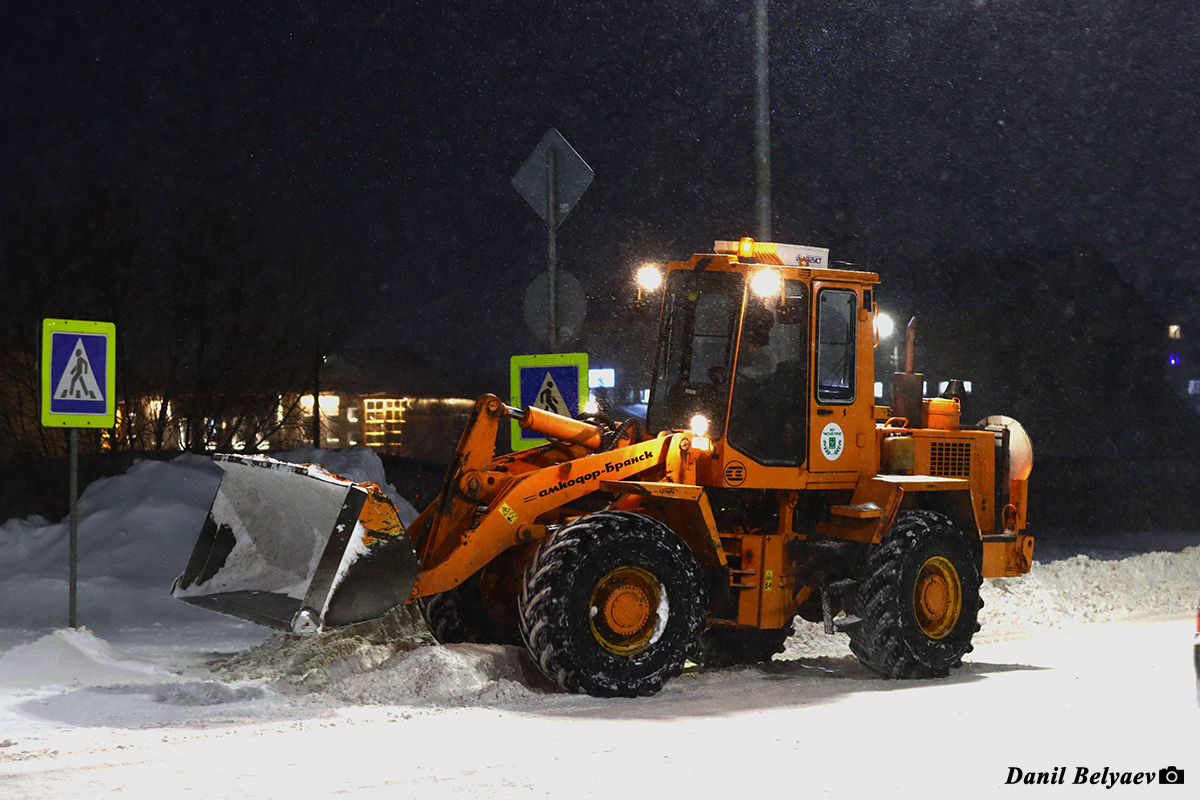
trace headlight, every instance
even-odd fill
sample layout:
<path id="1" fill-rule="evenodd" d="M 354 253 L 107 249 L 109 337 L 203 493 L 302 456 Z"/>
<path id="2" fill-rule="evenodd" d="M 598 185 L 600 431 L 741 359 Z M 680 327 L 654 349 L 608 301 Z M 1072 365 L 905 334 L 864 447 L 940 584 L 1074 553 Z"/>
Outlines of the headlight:
<path id="1" fill-rule="evenodd" d="M 697 414 L 691 418 L 689 425 L 690 429 L 700 437 L 706 436 L 709 425 L 709 420 L 703 415 Z"/>

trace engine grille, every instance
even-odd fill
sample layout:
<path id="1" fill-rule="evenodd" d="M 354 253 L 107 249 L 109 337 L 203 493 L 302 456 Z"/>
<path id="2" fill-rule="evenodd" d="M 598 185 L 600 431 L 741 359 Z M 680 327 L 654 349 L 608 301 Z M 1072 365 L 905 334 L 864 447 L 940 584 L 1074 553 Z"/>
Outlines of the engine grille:
<path id="1" fill-rule="evenodd" d="M 930 474 L 942 477 L 966 477 L 970 475 L 970 442 L 954 441 L 956 442 L 931 442 L 930 459 Z"/>

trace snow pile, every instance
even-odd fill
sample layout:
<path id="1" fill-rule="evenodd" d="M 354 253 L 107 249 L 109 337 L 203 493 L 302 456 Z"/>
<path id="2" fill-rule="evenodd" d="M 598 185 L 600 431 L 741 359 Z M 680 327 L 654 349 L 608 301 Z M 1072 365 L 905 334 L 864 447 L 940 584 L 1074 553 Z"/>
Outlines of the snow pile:
<path id="1" fill-rule="evenodd" d="M 435 645 L 428 633 L 404 634 L 397 638 L 334 630 L 316 637 L 298 637 L 274 633 L 264 644 L 234 656 L 213 670 L 222 680 L 267 682 L 279 694 L 310 697 L 355 705 L 412 704 L 452 705 L 507 702 L 529 698 L 535 694 L 533 687 L 545 687 L 544 679 L 532 675 L 519 647 L 471 644 Z"/>
<path id="2" fill-rule="evenodd" d="M 163 679 L 171 674 L 157 666 L 135 659 L 84 628 L 58 630 L 32 643 L 15 647 L 0 655 L 0 686 L 15 687 L 38 687 L 50 685 L 95 685 L 107 683 L 124 683 Z"/>
<path id="3" fill-rule="evenodd" d="M 183 454 L 170 461 L 139 460 L 123 475 L 97 480 L 88 486 L 79 500 L 78 555 L 78 621 L 95 630 L 200 622 L 212 615 L 170 597 L 170 587 L 187 563 L 223 473 L 207 455 Z M 50 629 L 67 623 L 69 520 L 52 523 L 37 516 L 6 521 L 0 528 L 0 629 Z M 387 482 L 380 459 L 370 449 L 318 450 L 308 447 L 275 456 L 291 463 L 319 463 L 329 471 L 355 481 L 377 483 L 396 504 L 399 517 L 406 524 L 416 517 L 416 510 Z"/>
<path id="4" fill-rule="evenodd" d="M 1098 560 L 1083 554 L 1047 563 L 1035 562 L 1029 574 L 1018 578 L 989 579 L 984 582 L 982 593 L 985 604 L 980 616 L 982 638 L 1010 638 L 1052 632 L 1088 623 L 1193 615 L 1200 593 L 1200 547 L 1191 547 L 1178 552 L 1151 552 L 1116 560 Z"/>
<path id="5" fill-rule="evenodd" d="M 433 702 L 441 704 L 482 703 L 502 703 L 526 699 L 534 695 L 521 665 L 520 650 L 512 646 L 460 644 L 447 646 L 425 647 L 397 654 L 374 670 L 340 680 L 329 687 L 330 694 L 344 702 L 357 705 L 374 704 L 394 704 L 399 700 Z"/>
<path id="6" fill-rule="evenodd" d="M 299 464 L 318 464 L 330 473 L 357 482 L 375 483 L 385 492 L 395 505 L 401 522 L 406 525 L 416 518 L 419 511 L 388 482 L 382 463 L 376 454 L 368 448 L 363 447 L 335 450 L 318 449 L 307 446 L 299 449 L 273 455 L 278 460 Z"/>
<path id="7" fill-rule="evenodd" d="M 183 570 L 220 479 L 220 469 L 207 457 L 185 454 L 169 462 L 143 461 L 134 464 L 124 475 L 98 480 L 89 485 L 79 501 L 78 556 L 78 605 L 80 622 L 94 629 L 112 626 L 132 626 L 193 620 L 198 615 L 168 595 L 172 580 Z M 0 607 L 0 628 L 48 628 L 67 623 L 68 569 L 68 520 L 51 524 L 39 518 L 9 521 L 0 527 Z"/>

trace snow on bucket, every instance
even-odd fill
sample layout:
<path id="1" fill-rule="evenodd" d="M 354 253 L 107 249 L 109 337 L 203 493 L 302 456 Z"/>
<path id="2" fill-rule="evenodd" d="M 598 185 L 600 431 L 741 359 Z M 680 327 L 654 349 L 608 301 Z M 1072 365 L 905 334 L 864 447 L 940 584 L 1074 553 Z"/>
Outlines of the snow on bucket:
<path id="1" fill-rule="evenodd" d="M 306 633 L 378 618 L 407 601 L 416 577 L 416 555 L 390 500 L 375 484 L 355 483 L 330 473 L 316 465 L 296 465 L 261 456 L 221 455 L 213 457 L 225 472 L 188 564 L 171 589 L 174 597 L 193 604 L 283 630 Z"/>

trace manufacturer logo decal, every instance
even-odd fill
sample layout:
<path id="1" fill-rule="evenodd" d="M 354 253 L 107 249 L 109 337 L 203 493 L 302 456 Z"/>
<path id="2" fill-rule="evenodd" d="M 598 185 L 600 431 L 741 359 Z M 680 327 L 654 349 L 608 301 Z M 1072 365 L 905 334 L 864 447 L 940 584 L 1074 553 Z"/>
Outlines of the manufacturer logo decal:
<path id="1" fill-rule="evenodd" d="M 655 455 L 654 451 L 647 450 L 618 462 L 607 462 L 601 468 L 577 476 L 572 478 L 563 480 L 538 492 L 538 497 L 545 497 L 568 488 L 588 483 L 595 480 L 601 475 L 607 473 L 614 473 L 628 467 L 638 465 L 642 462 L 653 459 Z"/>
<path id="2" fill-rule="evenodd" d="M 724 479 L 727 484 L 733 486 L 741 485 L 745 481 L 746 475 L 745 465 L 739 461 L 731 461 L 726 466 L 724 472 Z"/>
<path id="3" fill-rule="evenodd" d="M 830 461 L 836 461 L 842 453 L 844 448 L 844 435 L 842 430 L 838 424 L 831 422 L 825 426 L 821 433 L 820 440 L 820 445 L 821 451 L 825 458 Z"/>

